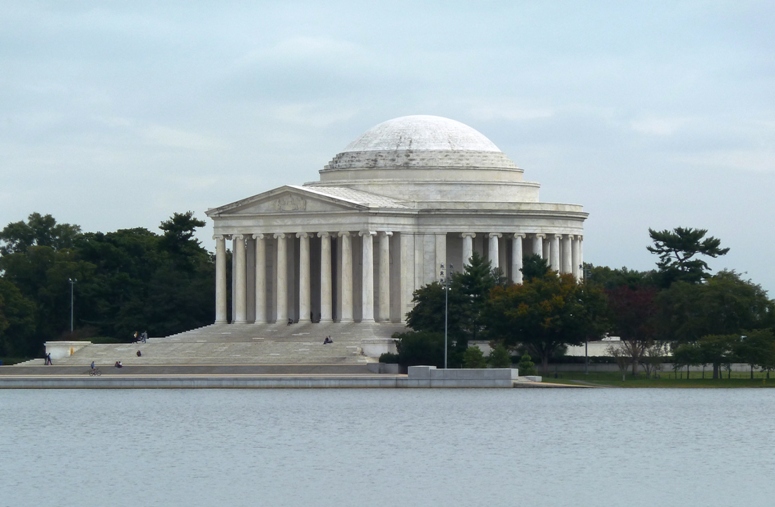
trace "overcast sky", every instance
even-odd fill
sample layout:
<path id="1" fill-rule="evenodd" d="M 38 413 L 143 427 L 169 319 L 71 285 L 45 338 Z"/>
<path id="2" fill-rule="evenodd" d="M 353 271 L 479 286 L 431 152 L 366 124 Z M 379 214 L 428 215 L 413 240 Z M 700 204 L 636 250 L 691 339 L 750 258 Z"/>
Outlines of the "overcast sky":
<path id="1" fill-rule="evenodd" d="M 541 182 L 541 201 L 579 203 L 590 213 L 585 232 L 584 260 L 599 265 L 651 270 L 657 258 L 647 252 L 648 228 L 702 227 L 732 250 L 711 267 L 737 269 L 775 295 L 775 198 L 775 1 L 508 1 L 272 2 L 0 0 L 0 227 L 37 211 L 94 232 L 142 226 L 153 230 L 174 212 L 192 210 L 203 220 L 205 210 L 284 185 L 318 180 L 318 170 L 366 129 L 385 120 L 411 114 L 432 114 L 456 119 L 482 132 L 523 169 L 527 180 Z M 199 238 L 212 250 L 211 221 Z"/>

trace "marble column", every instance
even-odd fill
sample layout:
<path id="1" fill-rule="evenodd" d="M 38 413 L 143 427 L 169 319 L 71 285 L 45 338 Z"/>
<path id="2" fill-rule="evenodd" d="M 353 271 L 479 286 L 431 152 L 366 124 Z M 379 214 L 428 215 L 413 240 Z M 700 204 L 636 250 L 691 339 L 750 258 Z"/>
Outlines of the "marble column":
<path id="1" fill-rule="evenodd" d="M 287 304 L 287 292 L 288 288 L 287 281 L 287 271 L 286 234 L 282 233 L 273 234 L 277 244 L 276 253 L 276 286 L 275 290 L 276 302 L 277 323 L 285 323 L 289 319 Z"/>
<path id="2" fill-rule="evenodd" d="M 226 256 L 225 237 L 222 235 L 216 235 L 212 238 L 216 240 L 216 296 L 215 323 L 220 324 L 227 323 L 227 295 L 226 272 Z"/>
<path id="3" fill-rule="evenodd" d="M 253 234 L 256 242 L 255 252 L 255 324 L 267 323 L 266 306 L 266 246 L 264 234 Z"/>
<path id="4" fill-rule="evenodd" d="M 544 259 L 543 248 L 543 240 L 545 237 L 545 235 L 539 233 L 534 236 L 534 245 L 533 253 Z"/>
<path id="5" fill-rule="evenodd" d="M 341 247 L 342 265 L 341 276 L 341 309 L 340 322 L 344 323 L 353 321 L 353 304 L 352 295 L 353 289 L 352 272 L 352 251 L 350 233 L 346 231 L 337 233 L 341 240 Z"/>
<path id="6" fill-rule="evenodd" d="M 381 231 L 379 234 L 379 276 L 378 280 L 379 300 L 379 308 L 378 317 L 379 321 L 390 322 L 390 238 L 393 232 L 387 231 Z"/>
<path id="7" fill-rule="evenodd" d="M 563 236 L 559 234 L 555 234 L 551 236 L 550 269 L 553 271 L 560 272 L 560 241 Z"/>
<path id="8" fill-rule="evenodd" d="M 310 322 L 311 295 L 310 278 L 310 255 L 309 234 L 305 232 L 296 233 L 296 237 L 300 239 L 299 272 L 299 322 Z"/>
<path id="9" fill-rule="evenodd" d="M 477 234 L 466 232 L 461 234 L 463 240 L 462 253 L 463 258 L 462 261 L 463 267 L 470 265 L 470 260 L 473 254 L 473 239 Z"/>
<path id="10" fill-rule="evenodd" d="M 489 241 L 489 246 L 488 250 L 489 260 L 491 264 L 491 268 L 495 270 L 499 269 L 499 243 L 498 238 L 502 237 L 502 233 L 488 233 Z"/>
<path id="11" fill-rule="evenodd" d="M 327 232 L 319 232 L 317 236 L 321 238 L 321 258 L 320 273 L 321 279 L 320 310 L 320 322 L 324 323 L 332 322 L 332 278 L 331 255 L 331 235 Z"/>
<path id="12" fill-rule="evenodd" d="M 523 274 L 521 270 L 523 266 L 523 242 L 524 234 L 514 234 L 512 246 L 512 282 L 520 285 L 523 281 Z"/>
<path id="13" fill-rule="evenodd" d="M 579 273 L 581 269 L 579 258 L 579 250 L 580 236 L 573 236 L 572 243 L 572 272 L 574 279 L 579 280 L 580 278 Z"/>
<path id="14" fill-rule="evenodd" d="M 369 231 L 362 231 L 358 234 L 362 237 L 362 322 L 374 322 L 374 269 L 373 264 L 374 260 L 373 251 L 373 238 L 377 233 Z"/>
<path id="15" fill-rule="evenodd" d="M 234 323 L 246 323 L 246 258 L 244 235 L 234 235 L 234 248 L 236 276 L 235 283 L 235 316 Z"/>
<path id="16" fill-rule="evenodd" d="M 573 235 L 564 235 L 563 239 L 562 260 L 562 264 L 561 268 L 563 274 L 568 274 L 572 273 L 572 241 Z"/>

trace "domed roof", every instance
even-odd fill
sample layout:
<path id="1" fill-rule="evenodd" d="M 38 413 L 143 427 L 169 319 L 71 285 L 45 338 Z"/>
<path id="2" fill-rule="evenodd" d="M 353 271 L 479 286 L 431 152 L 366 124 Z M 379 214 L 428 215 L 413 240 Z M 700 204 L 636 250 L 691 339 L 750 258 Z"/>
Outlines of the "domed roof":
<path id="1" fill-rule="evenodd" d="M 321 173 L 343 170 L 348 171 L 354 170 L 391 169 L 494 168 L 521 171 L 515 164 L 488 139 L 478 131 L 460 122 L 438 116 L 416 115 L 396 118 L 379 124 L 368 130 L 339 153 L 325 166 Z"/>
<path id="2" fill-rule="evenodd" d="M 428 115 L 411 115 L 397 118 L 383 122 L 371 128 L 350 144 L 341 152 L 388 151 L 408 150 L 417 151 L 455 151 L 500 152 L 496 145 L 478 131 L 460 122 L 446 118 Z"/>

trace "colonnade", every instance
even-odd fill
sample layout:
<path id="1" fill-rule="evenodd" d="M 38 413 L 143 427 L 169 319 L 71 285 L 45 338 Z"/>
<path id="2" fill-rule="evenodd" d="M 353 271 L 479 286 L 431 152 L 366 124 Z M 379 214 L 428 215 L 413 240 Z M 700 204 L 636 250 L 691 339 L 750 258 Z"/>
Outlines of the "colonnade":
<path id="1" fill-rule="evenodd" d="M 434 280 L 415 276 L 398 276 L 400 287 L 393 283 L 391 288 L 391 231 L 367 231 L 354 231 L 216 235 L 216 323 L 227 323 L 227 294 L 226 239 L 232 239 L 232 323 L 307 322 L 353 322 L 356 303 L 360 311 L 360 322 L 390 321 L 391 301 L 400 295 L 391 292 L 407 294 Z M 552 270 L 571 274 L 579 280 L 583 275 L 582 235 L 542 233 L 463 232 L 434 234 L 435 240 L 423 244 L 423 248 L 435 249 L 429 259 L 447 261 L 447 248 L 450 241 L 455 243 L 455 257 L 467 265 L 474 251 L 485 253 L 493 268 L 499 269 L 515 283 L 522 283 L 523 255 L 533 253 L 547 259 Z M 407 265 L 392 267 L 403 272 L 418 269 L 417 253 L 402 240 L 400 260 Z M 353 240 L 360 237 L 360 280 L 354 280 Z M 310 239 L 316 239 L 314 260 L 311 254 Z M 417 236 L 421 234 L 397 232 L 397 236 Z M 333 255 L 332 242 L 336 242 L 336 259 Z M 423 272 L 432 274 L 438 271 L 434 268 Z M 273 269 L 267 269 L 271 256 Z M 266 248 L 271 241 L 272 251 Z M 316 315 L 313 310 L 314 296 Z"/>

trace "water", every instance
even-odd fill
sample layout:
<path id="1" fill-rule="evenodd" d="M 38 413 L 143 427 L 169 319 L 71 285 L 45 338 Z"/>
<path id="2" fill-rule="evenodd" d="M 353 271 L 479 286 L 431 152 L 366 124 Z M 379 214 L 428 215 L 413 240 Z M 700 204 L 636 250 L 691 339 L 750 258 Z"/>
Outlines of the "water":
<path id="1" fill-rule="evenodd" d="M 0 390 L 0 506 L 72 506 L 76 505 L 147 506 L 433 506 L 446 504 L 460 506 L 549 506 L 772 505 L 775 497 L 775 390 L 623 390 L 402 390 Z"/>

